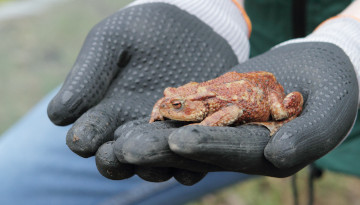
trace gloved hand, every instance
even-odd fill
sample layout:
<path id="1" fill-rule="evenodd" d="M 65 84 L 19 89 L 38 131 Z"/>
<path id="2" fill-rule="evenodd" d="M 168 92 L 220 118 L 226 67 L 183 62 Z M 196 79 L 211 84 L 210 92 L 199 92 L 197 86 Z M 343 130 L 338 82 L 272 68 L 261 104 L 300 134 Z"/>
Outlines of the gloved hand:
<path id="1" fill-rule="evenodd" d="M 119 163 L 112 152 L 113 142 L 105 143 L 114 139 L 114 132 L 117 127 L 129 121 L 149 116 L 156 100 L 160 98 L 164 89 L 169 86 L 179 86 L 189 81 L 204 81 L 216 77 L 248 57 L 249 50 L 248 35 L 248 28 L 242 14 L 233 2 L 227 0 L 215 1 L 194 6 L 191 1 L 179 0 L 169 3 L 149 3 L 145 0 L 134 2 L 137 4 L 119 11 L 97 24 L 90 32 L 71 71 L 59 92 L 50 103 L 48 109 L 49 118 L 57 125 L 67 125 L 75 122 L 67 135 L 67 144 L 71 150 L 83 157 L 91 157 L 97 152 L 96 162 L 101 173 L 108 178 L 117 179 L 123 179 L 131 176 L 135 173 L 144 179 L 150 181 L 164 181 L 173 176 L 183 184 L 191 184 L 205 176 L 201 168 L 207 165 L 201 164 L 200 168 L 193 168 L 194 172 L 166 167 L 160 168 L 156 166 L 136 166 Z M 177 157 L 187 166 L 193 161 Z M 225 14 L 220 17 L 211 14 L 220 11 Z M 134 147 L 142 146 L 146 143 L 142 142 Z M 99 146 L 103 144 L 103 149 L 98 151 Z M 197 11 L 205 11 L 199 15 Z M 110 169 L 116 166 L 116 170 Z M 231 29 L 234 33 L 226 30 Z"/>
<path id="2" fill-rule="evenodd" d="M 207 164 L 203 171 L 213 171 L 221 167 L 221 170 L 280 177 L 289 176 L 327 153 L 340 144 L 351 129 L 357 113 L 359 92 L 358 83 L 360 67 L 360 23 L 357 19 L 347 15 L 341 16 L 325 22 L 314 32 L 306 38 L 289 41 L 247 62 L 233 68 L 233 70 L 240 72 L 265 70 L 274 73 L 278 80 L 284 87 L 286 92 L 299 91 L 303 94 L 305 100 L 303 113 L 297 118 L 284 125 L 273 137 L 269 137 L 269 132 L 266 128 L 255 125 L 244 125 L 237 127 L 219 127 L 187 126 L 176 129 L 166 129 L 167 122 L 158 122 L 154 129 L 149 128 L 146 132 L 140 133 L 146 127 L 129 124 L 123 128 L 113 147 L 115 153 L 120 162 L 129 162 L 140 165 L 142 164 L 177 167 L 176 158 L 171 158 L 169 153 Z M 146 139 L 153 140 L 152 147 L 133 148 L 127 145 L 136 144 Z M 190 170 L 200 164 L 194 164 L 186 169 Z M 167 141 L 169 143 L 157 143 Z M 211 165 L 218 167 L 209 167 Z"/>
<path id="3" fill-rule="evenodd" d="M 265 53 L 233 68 L 236 72 L 261 71 L 272 72 L 283 86 L 286 93 L 298 91 L 304 95 L 304 108 L 301 115 L 283 126 L 274 136 L 270 137 L 268 129 L 257 125 L 242 125 L 238 127 L 210 127 L 194 125 L 185 126 L 175 129 L 170 126 L 171 122 L 164 121 L 156 122 L 152 125 L 129 123 L 120 128 L 117 140 L 112 147 L 118 159 L 124 163 L 128 162 L 139 165 L 180 167 L 189 170 L 203 166 L 197 163 L 205 163 L 202 171 L 230 171 L 279 177 L 285 177 L 293 174 L 305 166 L 329 152 L 339 144 L 351 129 L 357 112 L 359 90 L 355 71 L 353 65 L 343 50 L 333 44 L 320 42 L 307 42 L 286 45 L 273 49 Z M 187 168 L 178 160 L 179 155 L 198 162 L 189 164 Z M 142 144 L 145 141 L 150 143 Z"/>

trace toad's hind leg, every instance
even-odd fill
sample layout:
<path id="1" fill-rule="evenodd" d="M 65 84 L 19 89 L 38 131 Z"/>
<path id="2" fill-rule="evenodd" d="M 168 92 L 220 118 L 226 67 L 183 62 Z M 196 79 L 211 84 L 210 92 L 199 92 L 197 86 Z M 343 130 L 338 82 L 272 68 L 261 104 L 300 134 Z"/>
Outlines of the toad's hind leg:
<path id="1" fill-rule="evenodd" d="M 238 119 L 240 118 L 244 111 L 237 106 L 233 104 L 230 105 L 225 107 L 224 107 L 217 111 L 212 114 L 204 119 L 203 121 L 199 123 L 200 125 L 209 126 L 224 126 L 232 124 Z"/>
<path id="2" fill-rule="evenodd" d="M 274 120 L 282 120 L 290 118 L 293 116 L 297 116 L 301 113 L 303 105 L 303 97 L 301 93 L 297 92 L 292 92 L 287 95 L 284 99 L 281 98 L 283 97 L 276 92 L 274 92 L 270 94 L 270 109 L 271 115 Z"/>
<path id="3" fill-rule="evenodd" d="M 291 117 L 285 120 L 279 121 L 260 122 L 251 122 L 246 124 L 251 124 L 265 126 L 270 132 L 270 136 L 273 136 L 280 128 L 282 126 L 286 123 L 290 121 L 296 117 L 294 116 Z"/>

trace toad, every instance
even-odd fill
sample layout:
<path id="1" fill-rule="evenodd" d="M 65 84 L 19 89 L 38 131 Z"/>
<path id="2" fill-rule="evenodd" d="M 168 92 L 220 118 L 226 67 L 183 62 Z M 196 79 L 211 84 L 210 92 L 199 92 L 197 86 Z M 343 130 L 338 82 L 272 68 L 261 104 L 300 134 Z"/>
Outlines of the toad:
<path id="1" fill-rule="evenodd" d="M 221 126 L 236 125 L 248 123 L 266 126 L 270 131 L 271 136 L 285 123 L 293 119 L 302 112 L 303 100 L 302 94 L 298 92 L 292 92 L 285 96 L 284 89 L 277 81 L 275 77 L 272 73 L 261 71 L 244 73 L 229 72 L 217 78 L 202 83 L 191 82 L 177 88 L 169 87 L 164 90 L 164 97 L 158 100 L 154 106 L 151 115 L 150 123 L 166 118 L 179 121 L 184 121 L 199 122 L 197 124 L 207 126 Z"/>

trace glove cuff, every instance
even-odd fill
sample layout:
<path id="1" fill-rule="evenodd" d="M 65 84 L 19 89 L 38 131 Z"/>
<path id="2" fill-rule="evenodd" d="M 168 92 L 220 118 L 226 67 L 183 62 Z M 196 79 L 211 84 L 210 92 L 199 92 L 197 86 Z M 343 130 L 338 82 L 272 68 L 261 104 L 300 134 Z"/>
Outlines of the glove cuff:
<path id="1" fill-rule="evenodd" d="M 346 54 L 350 59 L 354 67 L 357 77 L 359 83 L 360 81 L 360 26 L 360 20 L 350 16 L 345 16 L 341 15 L 329 19 L 318 26 L 316 30 L 308 36 L 304 38 L 295 39 L 287 41 L 278 46 L 281 46 L 294 43 L 311 42 L 326 42 L 334 44 L 341 48 Z"/>
<path id="2" fill-rule="evenodd" d="M 196 0 L 198 1 L 190 0 L 136 0 L 128 6 L 133 6 L 148 3 L 167 3 L 175 6 L 195 16 L 214 30 L 214 31 L 225 39 L 231 47 L 238 59 L 239 63 L 243 62 L 248 59 L 250 48 L 248 37 L 249 38 L 251 30 L 251 24 L 249 18 L 240 3 L 235 0 Z"/>

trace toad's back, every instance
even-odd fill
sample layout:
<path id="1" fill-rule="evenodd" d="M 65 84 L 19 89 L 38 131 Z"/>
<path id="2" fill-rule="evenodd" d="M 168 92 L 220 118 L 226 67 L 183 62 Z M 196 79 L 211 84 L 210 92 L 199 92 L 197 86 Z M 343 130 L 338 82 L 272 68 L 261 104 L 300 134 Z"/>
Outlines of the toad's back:
<path id="1" fill-rule="evenodd" d="M 301 113 L 303 102 L 302 94 L 298 92 L 292 92 L 285 97 L 284 89 L 277 81 L 274 75 L 268 72 L 260 71 L 245 73 L 229 72 L 215 79 L 200 83 L 192 82 L 177 88 L 166 88 L 164 92 L 164 97 L 157 102 L 154 106 L 150 122 L 157 120 L 164 120 L 164 117 L 175 120 L 188 121 L 198 121 L 200 125 L 213 126 L 223 126 L 233 124 L 252 122 L 265 122 L 272 118 L 277 121 L 282 120 L 291 119 Z"/>

